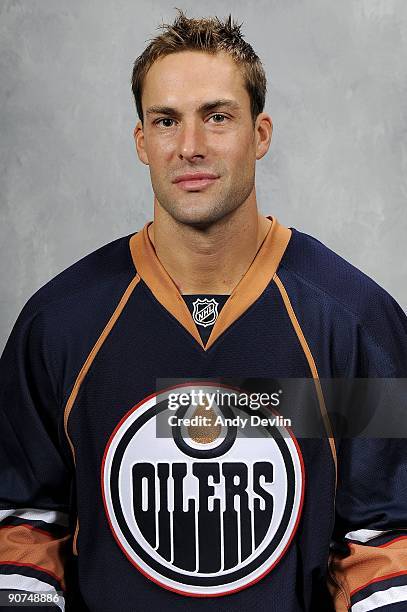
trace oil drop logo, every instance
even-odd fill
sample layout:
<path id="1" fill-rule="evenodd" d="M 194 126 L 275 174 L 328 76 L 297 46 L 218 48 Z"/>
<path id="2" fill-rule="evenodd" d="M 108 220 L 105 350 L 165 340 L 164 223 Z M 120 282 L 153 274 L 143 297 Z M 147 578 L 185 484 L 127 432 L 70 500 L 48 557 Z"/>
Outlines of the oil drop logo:
<path id="1" fill-rule="evenodd" d="M 304 467 L 300 449 L 296 438 L 282 426 L 270 427 L 259 425 L 256 438 L 249 438 L 236 426 L 219 424 L 216 416 L 233 417 L 237 410 L 224 405 L 197 405 L 182 406 L 176 410 L 176 424 L 167 438 L 158 438 L 156 434 L 156 418 L 174 417 L 174 411 L 168 407 L 168 396 L 161 392 L 141 402 L 128 412 L 113 431 L 105 450 L 101 472 L 102 491 L 106 515 L 115 540 L 130 562 L 146 576 L 161 586 L 187 596 L 220 596 L 246 588 L 264 577 L 281 561 L 293 538 L 300 519 L 304 490 Z M 181 424 L 186 417 L 201 415 L 207 417 L 206 426 Z M 176 388 L 178 392 L 191 393 L 196 384 Z M 214 386 L 200 384 L 198 388 L 213 392 Z M 225 394 L 233 391 L 225 388 Z M 223 422 L 232 422 L 224 417 Z"/>

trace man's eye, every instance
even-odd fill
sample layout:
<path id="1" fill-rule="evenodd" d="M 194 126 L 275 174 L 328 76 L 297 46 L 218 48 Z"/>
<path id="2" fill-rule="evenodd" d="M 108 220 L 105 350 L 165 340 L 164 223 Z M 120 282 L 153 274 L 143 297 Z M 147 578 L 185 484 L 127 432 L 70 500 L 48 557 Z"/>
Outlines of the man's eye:
<path id="1" fill-rule="evenodd" d="M 162 121 L 173 121 L 173 119 L 169 118 L 164 118 L 160 119 L 156 121 L 155 120 L 155 124 L 159 125 Z M 163 126 L 166 127 L 172 127 L 167 125 L 168 126 Z"/>
<path id="2" fill-rule="evenodd" d="M 225 115 L 217 113 L 217 114 L 212 115 L 212 117 L 210 118 L 216 117 L 220 117 L 224 119 L 228 119 L 227 118 Z M 220 121 L 215 121 L 215 123 L 222 123 L 225 121 L 218 122 Z"/>

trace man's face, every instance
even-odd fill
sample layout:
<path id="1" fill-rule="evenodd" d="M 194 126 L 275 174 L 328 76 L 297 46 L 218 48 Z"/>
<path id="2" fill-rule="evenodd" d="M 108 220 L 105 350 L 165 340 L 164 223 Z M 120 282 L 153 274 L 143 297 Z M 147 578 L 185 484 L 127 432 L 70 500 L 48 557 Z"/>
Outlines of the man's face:
<path id="1" fill-rule="evenodd" d="M 269 120 L 269 138 L 265 137 L 267 130 L 258 127 L 261 119 L 268 116 L 263 113 L 257 117 L 255 128 L 252 122 L 249 96 L 244 86 L 243 77 L 238 67 L 230 57 L 223 53 L 215 55 L 194 51 L 184 51 L 175 53 L 159 59 L 152 65 L 145 78 L 142 99 L 144 118 L 144 128 L 138 123 L 134 131 L 138 155 L 141 161 L 149 166 L 153 191 L 160 205 L 178 222 L 198 226 L 207 226 L 217 221 L 243 204 L 254 190 L 256 160 L 264 155 L 270 143 L 272 124 Z M 218 177 L 205 181 L 189 181 L 173 182 L 183 174 L 209 173 Z M 229 101 L 211 107 L 207 104 L 220 100 Z"/>

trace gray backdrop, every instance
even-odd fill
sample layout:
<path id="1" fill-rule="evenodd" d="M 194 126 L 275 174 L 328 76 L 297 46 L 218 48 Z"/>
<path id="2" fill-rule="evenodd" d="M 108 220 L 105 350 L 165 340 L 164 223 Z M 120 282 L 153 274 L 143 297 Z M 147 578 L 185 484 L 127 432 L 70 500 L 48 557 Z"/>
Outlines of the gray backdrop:
<path id="1" fill-rule="evenodd" d="M 161 23 L 174 20 L 174 4 L 186 10 L 188 16 L 231 15 L 243 24 L 242 31 L 262 59 L 268 76 L 268 97 L 265 110 L 271 114 L 275 128 L 269 154 L 258 162 L 256 183 L 260 209 L 266 214 L 275 214 L 280 221 L 317 237 L 381 284 L 407 309 L 406 213 L 407 183 L 407 3 L 403 0 L 274 0 L 222 2 L 203 1 L 198 11 L 195 1 L 159 2 L 120 0 L 0 0 L 1 161 L 0 350 L 21 308 L 31 294 L 60 271 L 103 244 L 140 228 L 152 215 L 152 194 L 147 167 L 137 160 L 132 133 L 137 118 L 130 88 L 131 66 Z"/>

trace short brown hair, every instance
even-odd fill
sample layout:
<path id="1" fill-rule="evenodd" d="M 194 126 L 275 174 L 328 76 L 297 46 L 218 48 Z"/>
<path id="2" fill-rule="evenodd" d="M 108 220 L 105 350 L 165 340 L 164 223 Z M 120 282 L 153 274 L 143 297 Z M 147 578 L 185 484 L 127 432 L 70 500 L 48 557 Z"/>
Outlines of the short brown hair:
<path id="1" fill-rule="evenodd" d="M 143 111 L 141 101 L 144 78 L 152 65 L 158 58 L 174 53 L 189 50 L 196 50 L 212 54 L 223 51 L 230 55 L 242 70 L 245 86 L 250 98 L 252 119 L 254 124 L 257 115 L 263 111 L 266 97 L 267 83 L 264 69 L 260 60 L 249 43 L 245 42 L 240 31 L 241 26 L 232 20 L 231 14 L 222 22 L 218 17 L 202 18 L 203 19 L 188 18 L 181 9 L 175 8 L 179 13 L 172 24 L 164 24 L 157 26 L 165 31 L 152 39 L 150 43 L 139 57 L 135 60 L 131 80 L 131 85 L 139 118 L 143 125 Z"/>

